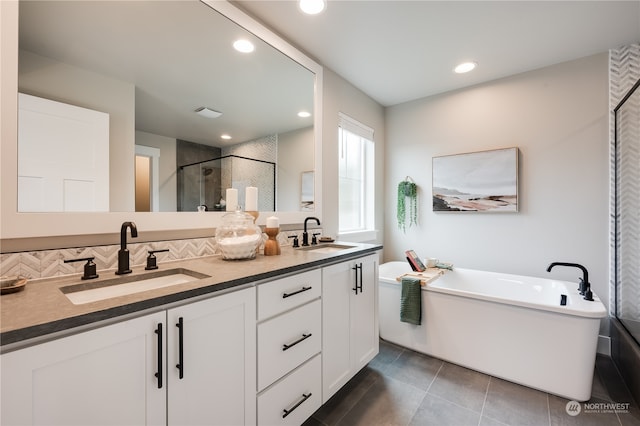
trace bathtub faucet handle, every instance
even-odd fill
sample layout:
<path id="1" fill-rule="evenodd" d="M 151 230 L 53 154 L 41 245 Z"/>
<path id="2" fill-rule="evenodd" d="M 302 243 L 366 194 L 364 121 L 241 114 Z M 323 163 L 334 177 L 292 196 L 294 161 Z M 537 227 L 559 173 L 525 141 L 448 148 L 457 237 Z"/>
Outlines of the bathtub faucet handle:
<path id="1" fill-rule="evenodd" d="M 579 285 L 578 290 L 581 295 L 584 295 L 586 290 L 586 284 L 583 278 L 579 278 Z"/>
<path id="2" fill-rule="evenodd" d="M 581 277 L 579 287 L 579 293 L 584 296 L 583 298 L 588 301 L 593 301 L 593 294 L 590 288 L 590 283 L 584 281 Z"/>

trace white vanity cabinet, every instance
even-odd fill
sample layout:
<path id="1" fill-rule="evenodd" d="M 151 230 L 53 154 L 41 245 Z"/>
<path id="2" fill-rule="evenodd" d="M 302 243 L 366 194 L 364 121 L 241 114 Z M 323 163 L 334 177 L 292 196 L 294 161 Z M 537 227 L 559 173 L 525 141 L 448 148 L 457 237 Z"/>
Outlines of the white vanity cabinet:
<path id="1" fill-rule="evenodd" d="M 167 310 L 167 406 L 168 425 L 251 425 L 256 423 L 255 392 L 256 371 L 255 288 L 249 288 Z"/>
<path id="2" fill-rule="evenodd" d="M 160 311 L 82 331 L 3 353 L 0 357 L 1 387 L 1 424 L 93 425 L 298 425 L 303 423 L 326 401 L 378 353 L 377 286 L 377 253 L 289 275 L 242 289 L 173 304 Z"/>
<path id="3" fill-rule="evenodd" d="M 258 365 L 257 396 L 257 424 L 262 425 L 300 425 L 319 408 L 322 400 L 321 372 L 322 314 L 321 287 L 322 277 L 320 269 L 316 269 L 258 285 L 258 313 L 257 336 Z"/>
<path id="4" fill-rule="evenodd" d="M 256 380 L 255 288 L 249 288 L 103 327 L 3 354 L 0 359 L 2 376 L 2 424 L 93 425 L 253 425 L 256 420 L 255 384 Z"/>
<path id="5" fill-rule="evenodd" d="M 378 255 L 374 254 L 323 268 L 322 289 L 323 307 L 323 337 L 322 354 L 323 376 L 323 404 L 363 367 L 376 356 L 379 350 L 378 329 L 378 287 L 377 283 L 378 267 Z"/>
<path id="6" fill-rule="evenodd" d="M 164 357 L 165 312 L 160 312 L 73 335 L 4 354 L 0 358 L 2 378 L 1 409 L 1 424 L 6 425 L 35 424 L 58 425 L 90 425 L 94 424 L 115 425 L 166 425 L 166 385 L 163 375 L 155 376 L 164 370 L 164 362 L 158 364 L 158 360 Z"/>

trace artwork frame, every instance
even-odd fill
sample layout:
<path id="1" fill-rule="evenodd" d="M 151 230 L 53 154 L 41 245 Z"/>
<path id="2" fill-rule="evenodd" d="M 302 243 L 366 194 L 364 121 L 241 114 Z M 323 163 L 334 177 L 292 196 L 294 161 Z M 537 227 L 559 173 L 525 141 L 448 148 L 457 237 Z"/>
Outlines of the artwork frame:
<path id="1" fill-rule="evenodd" d="M 519 151 L 517 147 L 506 148 L 432 157 L 432 196 L 434 212 L 490 212 L 513 213 L 519 211 L 518 187 Z"/>

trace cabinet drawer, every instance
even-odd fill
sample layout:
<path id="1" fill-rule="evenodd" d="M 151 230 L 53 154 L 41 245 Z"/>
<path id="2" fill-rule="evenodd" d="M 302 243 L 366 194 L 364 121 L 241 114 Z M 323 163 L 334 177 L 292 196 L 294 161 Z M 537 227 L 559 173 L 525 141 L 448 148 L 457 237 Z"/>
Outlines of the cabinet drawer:
<path id="1" fill-rule="evenodd" d="M 258 425 L 300 425 L 314 413 L 321 405 L 321 355 L 318 355 L 300 367 L 258 397 Z"/>
<path id="2" fill-rule="evenodd" d="M 309 304 L 300 307 L 292 311 L 264 322 L 258 325 L 258 391 L 263 389 L 316 354 L 321 351 L 321 304 L 319 299 Z"/>
<path id="3" fill-rule="evenodd" d="M 265 319 L 277 314 L 301 305 L 321 295 L 321 270 L 318 269 L 283 278 L 267 283 L 258 286 L 258 321 Z"/>

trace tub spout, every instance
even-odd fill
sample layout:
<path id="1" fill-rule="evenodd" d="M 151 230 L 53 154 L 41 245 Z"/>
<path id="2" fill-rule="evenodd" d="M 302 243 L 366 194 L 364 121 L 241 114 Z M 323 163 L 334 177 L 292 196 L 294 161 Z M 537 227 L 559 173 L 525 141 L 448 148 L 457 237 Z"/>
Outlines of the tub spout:
<path id="1" fill-rule="evenodd" d="M 553 262 L 547 267 L 547 272 L 550 272 L 553 267 L 558 266 L 562 266 L 573 267 L 577 268 L 581 270 L 583 274 L 583 278 L 580 278 L 579 286 L 578 290 L 581 295 L 583 295 L 585 300 L 592 301 L 594 300 L 592 291 L 590 289 L 590 284 L 588 278 L 588 273 L 587 269 L 583 266 L 579 264 L 575 263 L 557 262 Z"/>

